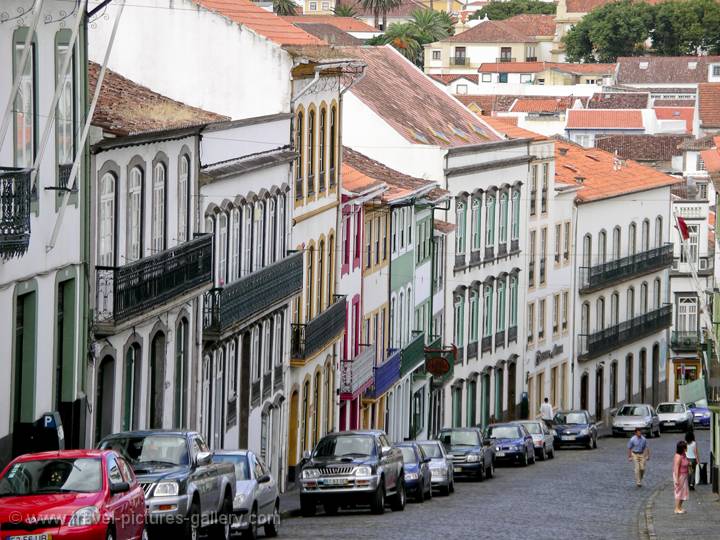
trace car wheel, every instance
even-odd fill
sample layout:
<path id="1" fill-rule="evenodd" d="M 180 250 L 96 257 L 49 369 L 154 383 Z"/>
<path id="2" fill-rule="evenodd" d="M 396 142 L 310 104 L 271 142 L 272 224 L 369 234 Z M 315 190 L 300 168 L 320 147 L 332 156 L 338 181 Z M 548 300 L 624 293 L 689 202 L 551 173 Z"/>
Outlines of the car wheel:
<path id="1" fill-rule="evenodd" d="M 278 499 L 274 506 L 272 515 L 268 516 L 268 520 L 264 526 L 265 537 L 275 537 L 278 535 L 280 522 L 279 504 L 280 504 Z"/>
<path id="2" fill-rule="evenodd" d="M 243 533 L 243 538 L 246 540 L 255 540 L 258 535 L 258 517 L 257 506 L 253 505 L 251 512 L 248 517 L 248 527 Z M 301 501 L 301 509 L 302 507 L 302 499 Z"/>
<path id="3" fill-rule="evenodd" d="M 316 513 L 316 504 L 315 500 L 310 497 L 306 497 L 300 496 L 301 515 L 304 517 L 313 517 Z"/>
<path id="4" fill-rule="evenodd" d="M 381 479 L 381 484 L 373 495 L 370 504 L 372 514 L 383 514 L 385 510 L 385 496 L 384 481 L 385 480 Z"/>
<path id="5" fill-rule="evenodd" d="M 196 503 L 192 503 L 190 510 L 185 518 L 184 518 L 182 535 L 185 540 L 197 540 L 199 536 L 200 520 L 200 506 Z"/>
<path id="6" fill-rule="evenodd" d="M 449 496 L 451 492 L 451 485 L 449 482 L 448 485 L 444 486 L 440 486 L 440 492 L 442 496 Z"/>
<path id="7" fill-rule="evenodd" d="M 404 511 L 406 504 L 406 492 L 404 480 L 401 479 L 396 490 L 396 494 L 394 496 L 392 500 L 391 507 L 393 511 Z"/>
<path id="8" fill-rule="evenodd" d="M 219 540 L 229 540 L 231 535 L 232 505 L 232 501 L 227 495 L 223 502 L 221 510 L 215 517 L 216 524 L 215 522 L 209 532 L 210 539 Z"/>

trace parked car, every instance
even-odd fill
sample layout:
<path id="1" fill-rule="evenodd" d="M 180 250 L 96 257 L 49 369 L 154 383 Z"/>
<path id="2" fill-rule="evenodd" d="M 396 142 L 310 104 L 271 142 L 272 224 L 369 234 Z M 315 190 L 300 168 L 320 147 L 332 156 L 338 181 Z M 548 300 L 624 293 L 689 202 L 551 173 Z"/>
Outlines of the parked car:
<path id="1" fill-rule="evenodd" d="M 666 431 L 675 429 L 685 432 L 693 430 L 693 414 L 689 408 L 683 403 L 675 402 L 668 402 L 658 404 L 656 411 L 659 421 L 659 426 L 661 431 Z"/>
<path id="2" fill-rule="evenodd" d="M 232 524 L 232 531 L 244 531 L 244 536 L 252 540 L 256 539 L 259 526 L 263 526 L 266 538 L 277 536 L 280 522 L 279 511 L 280 501 L 278 487 L 268 468 L 260 457 L 248 450 L 222 450 L 213 452 L 213 461 L 217 463 L 231 463 L 235 469 L 236 489 L 233 501 L 233 510 L 235 517 Z"/>
<path id="3" fill-rule="evenodd" d="M 535 452 L 533 439 L 524 426 L 520 424 L 512 423 L 503 423 L 501 424 L 492 424 L 487 427 L 485 433 L 485 438 L 490 440 L 495 449 L 495 458 L 497 463 L 518 463 L 524 466 L 535 463 Z"/>
<path id="4" fill-rule="evenodd" d="M 689 403 L 688 406 L 693 414 L 693 419 L 694 427 L 703 427 L 710 428 L 711 414 L 709 408 L 706 406 L 695 403 Z"/>
<path id="5" fill-rule="evenodd" d="M 428 499 L 432 499 L 432 485 L 430 465 L 430 458 L 428 458 L 422 448 L 415 442 L 405 442 L 394 445 L 402 451 L 404 470 L 404 477 L 406 493 L 413 496 L 416 501 L 421 503 Z"/>
<path id="6" fill-rule="evenodd" d="M 597 426 L 587 410 L 570 410 L 557 412 L 553 421 L 553 427 L 555 431 L 554 446 L 556 448 L 581 445 L 589 449 L 597 449 Z"/>
<path id="7" fill-rule="evenodd" d="M 613 436 L 632 434 L 636 428 L 640 428 L 647 437 L 660 436 L 660 422 L 657 414 L 652 406 L 645 404 L 625 404 L 614 414 L 612 425 L 612 432 Z"/>
<path id="8" fill-rule="evenodd" d="M 318 502 L 322 504 L 326 513 L 331 514 L 337 513 L 339 506 L 369 505 L 373 513 L 378 514 L 384 513 L 387 497 L 390 501 L 391 508 L 396 511 L 404 510 L 406 499 L 402 454 L 400 450 L 391 446 L 384 432 L 377 430 L 349 431 L 330 434 L 320 440 L 311 454 L 306 455 L 306 463 L 301 470 L 301 484 L 300 499 L 302 515 L 308 517 L 315 514 Z"/>
<path id="9" fill-rule="evenodd" d="M 233 465 L 228 463 L 212 463 L 212 454 L 199 433 L 187 431 L 149 430 L 118 433 L 105 437 L 99 444 L 99 449 L 113 449 L 129 463 L 145 493 L 145 506 L 149 526 L 164 537 L 180 526 L 182 538 L 196 539 L 202 523 L 213 538 L 229 539 L 235 490 L 235 470 Z"/>
<path id="10" fill-rule="evenodd" d="M 447 496 L 454 491 L 454 484 L 453 463 L 451 458 L 445 450 L 445 447 L 438 441 L 419 441 L 418 443 L 425 453 L 431 460 L 429 464 L 431 473 L 432 487 L 439 489 L 442 494 Z"/>
<path id="11" fill-rule="evenodd" d="M 10 539 L 44 540 L 54 538 L 129 540 L 146 539 L 144 492 L 127 462 L 113 451 L 83 450 L 66 450 L 22 455 L 7 465 L 0 476 L 0 537 Z"/>
<path id="12" fill-rule="evenodd" d="M 549 429 L 544 421 L 540 421 L 529 420 L 518 422 L 518 424 L 523 425 L 532 437 L 536 456 L 542 460 L 551 459 L 555 457 L 554 442 L 554 437 L 553 430 Z"/>
<path id="13" fill-rule="evenodd" d="M 452 460 L 454 477 L 462 476 L 472 478 L 481 481 L 494 476 L 495 458 L 495 452 L 494 447 L 484 444 L 481 428 L 443 428 L 438 435 L 438 439 L 444 446 Z"/>

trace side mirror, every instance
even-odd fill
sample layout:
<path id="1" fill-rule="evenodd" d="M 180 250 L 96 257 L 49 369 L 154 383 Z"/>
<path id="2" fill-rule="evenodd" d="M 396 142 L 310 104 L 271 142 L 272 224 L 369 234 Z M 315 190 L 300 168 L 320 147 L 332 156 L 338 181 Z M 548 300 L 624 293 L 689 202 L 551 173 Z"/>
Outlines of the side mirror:
<path id="1" fill-rule="evenodd" d="M 114 483 L 110 484 L 110 493 L 114 495 L 115 494 L 124 493 L 129 491 L 130 487 L 128 483 L 126 482 L 117 482 L 119 483 Z"/>
<path id="2" fill-rule="evenodd" d="M 309 451 L 304 451 L 303 454 L 303 458 L 304 460 L 308 460 L 311 459 L 311 452 Z"/>
<path id="3" fill-rule="evenodd" d="M 269 474 L 265 474 L 261 476 L 257 479 L 257 481 L 260 485 L 261 484 L 267 483 L 271 481 L 271 478 Z"/>
<path id="4" fill-rule="evenodd" d="M 431 462 L 431 458 L 427 457 L 423 460 L 423 463 L 429 463 Z"/>
<path id="5" fill-rule="evenodd" d="M 206 465 L 210 463 L 212 458 L 212 452 L 207 452 L 201 451 L 196 455 L 195 462 L 197 466 L 202 466 Z"/>
<path id="6" fill-rule="evenodd" d="M 381 456 L 385 456 L 390 454 L 392 450 L 392 447 L 388 446 L 383 446 L 381 449 Z"/>

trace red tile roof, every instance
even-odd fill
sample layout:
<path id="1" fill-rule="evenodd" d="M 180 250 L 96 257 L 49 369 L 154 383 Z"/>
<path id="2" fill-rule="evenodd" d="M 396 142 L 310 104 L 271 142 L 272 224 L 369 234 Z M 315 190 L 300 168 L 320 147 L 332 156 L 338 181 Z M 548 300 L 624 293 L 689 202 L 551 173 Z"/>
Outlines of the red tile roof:
<path id="1" fill-rule="evenodd" d="M 339 47 L 343 53 L 363 61 L 367 66 L 364 77 L 350 91 L 408 141 L 417 144 L 426 144 L 450 147 L 487 142 L 495 138 L 492 134 L 484 132 L 475 115 L 469 111 L 434 83 L 416 67 L 390 46 L 378 47 Z"/>
<path id="2" fill-rule="evenodd" d="M 93 115 L 92 124 L 103 129 L 105 132 L 120 136 L 187 127 L 228 120 L 230 118 L 175 101 L 134 82 L 107 68 L 98 102 Z M 93 62 L 88 62 L 88 81 L 90 94 L 94 93 L 101 66 Z"/>
<path id="3" fill-rule="evenodd" d="M 508 111 L 513 112 L 552 112 L 565 111 L 568 107 L 567 100 L 564 101 L 559 98 L 531 99 L 518 98 Z"/>
<path id="4" fill-rule="evenodd" d="M 344 31 L 343 31 L 332 25 L 323 23 L 295 23 L 296 26 L 326 42 L 331 45 L 359 45 L 363 43 L 363 40 L 359 39 Z"/>
<path id="5" fill-rule="evenodd" d="M 617 84 L 693 84 L 707 82 L 710 64 L 720 63 L 720 56 L 680 56 L 676 57 L 658 56 L 645 56 L 641 57 L 618 57 Z M 652 92 L 657 92 L 657 88 L 652 88 Z"/>
<path id="6" fill-rule="evenodd" d="M 320 23 L 329 24 L 345 32 L 357 32 L 378 33 L 377 29 L 360 20 L 353 17 L 339 17 L 332 15 L 304 15 L 300 16 L 283 16 L 282 19 L 294 24 Z"/>
<path id="7" fill-rule="evenodd" d="M 520 14 L 503 20 L 503 22 L 510 25 L 522 34 L 529 36 L 554 36 L 555 32 L 555 16 L 542 14 Z"/>
<path id="8" fill-rule="evenodd" d="M 695 99 L 656 99 L 652 102 L 654 107 L 694 107 L 695 103 Z"/>
<path id="9" fill-rule="evenodd" d="M 577 203 L 585 203 L 673 185 L 683 181 L 631 160 L 622 160 L 618 168 L 613 154 L 595 148 L 587 149 L 568 141 L 556 141 L 555 146 L 556 172 L 555 181 L 568 185 L 581 186 L 576 195 Z"/>
<path id="10" fill-rule="evenodd" d="M 484 72 L 495 73 L 499 72 L 516 73 L 538 73 L 547 70 L 551 70 L 578 75 L 609 75 L 613 73 L 615 69 L 616 64 L 580 64 L 548 62 L 492 62 L 480 64 L 479 72 Z"/>
<path id="11" fill-rule="evenodd" d="M 509 139 L 531 139 L 537 141 L 547 140 L 546 136 L 518 127 L 517 126 L 517 118 L 509 117 L 483 117 L 482 121 L 490 126 L 497 131 L 504 135 Z"/>
<path id="12" fill-rule="evenodd" d="M 558 110 L 563 111 L 572 107 L 576 100 L 579 100 L 585 107 L 588 97 L 564 96 L 533 96 L 511 95 L 456 95 L 455 97 L 467 106 L 473 103 L 481 107 L 484 113 L 489 115 L 494 112 L 509 112 L 512 106 L 519 100 L 523 100 L 524 102 L 537 100 L 542 101 L 552 99 L 556 101 Z"/>
<path id="13" fill-rule="evenodd" d="M 490 115 L 493 109 L 493 104 L 495 100 L 495 96 L 489 95 L 454 95 L 454 97 L 467 107 L 473 106 L 478 107 L 482 110 L 482 113 Z"/>
<path id="14" fill-rule="evenodd" d="M 658 107 L 654 107 L 656 117 L 660 120 L 684 120 L 685 122 L 687 133 L 692 133 L 693 129 L 694 107 Z"/>
<path id="15" fill-rule="evenodd" d="M 428 76 L 446 86 L 460 79 L 466 79 L 471 82 L 478 84 L 479 80 L 479 75 L 475 74 L 429 74 Z"/>
<path id="16" fill-rule="evenodd" d="M 456 229 L 456 225 L 436 218 L 434 221 L 434 228 L 439 232 L 443 234 L 449 234 Z"/>
<path id="17" fill-rule="evenodd" d="M 587 110 L 569 109 L 568 114 L 566 129 L 591 129 L 595 128 L 612 129 L 644 129 L 643 118 L 640 110 L 611 110 L 601 109 Z"/>
<path id="18" fill-rule="evenodd" d="M 280 45 L 323 45 L 325 42 L 297 27 L 280 17 L 268 11 L 248 0 L 191 0 L 196 4 L 204 8 L 217 13 L 226 18 L 249 28 L 258 34 Z"/>
<path id="19" fill-rule="evenodd" d="M 698 98 L 700 123 L 702 127 L 716 128 L 720 127 L 720 83 L 705 83 L 698 86 Z"/>
<path id="20" fill-rule="evenodd" d="M 706 170 L 710 173 L 716 173 L 720 172 L 720 152 L 718 148 L 720 147 L 720 136 L 713 137 L 714 147 L 703 151 L 700 154 L 705 165 Z"/>
<path id="21" fill-rule="evenodd" d="M 545 70 L 545 63 L 541 62 L 492 62 L 490 63 L 482 63 L 478 69 L 478 72 L 483 73 L 537 73 Z"/>
<path id="22" fill-rule="evenodd" d="M 588 102 L 588 109 L 638 109 L 647 108 L 649 102 L 650 94 L 646 92 L 595 92 Z"/>
<path id="23" fill-rule="evenodd" d="M 647 161 L 656 162 L 672 160 L 673 156 L 680 156 L 683 152 L 677 147 L 687 140 L 693 138 L 689 135 L 659 134 L 635 134 L 631 135 L 603 135 L 595 138 L 595 147 L 614 154 L 617 151 L 619 157 L 626 159 L 633 159 L 637 161 Z"/>
<path id="24" fill-rule="evenodd" d="M 535 42 L 536 40 L 534 36 L 526 34 L 514 26 L 504 21 L 492 20 L 486 20 L 467 30 L 441 40 L 443 42 L 466 43 L 522 43 Z"/>
<path id="25" fill-rule="evenodd" d="M 593 10 L 606 4 L 617 1 L 618 0 L 566 0 L 566 8 L 568 13 L 588 13 Z M 650 4 L 656 4 L 664 0 L 640 0 Z"/>

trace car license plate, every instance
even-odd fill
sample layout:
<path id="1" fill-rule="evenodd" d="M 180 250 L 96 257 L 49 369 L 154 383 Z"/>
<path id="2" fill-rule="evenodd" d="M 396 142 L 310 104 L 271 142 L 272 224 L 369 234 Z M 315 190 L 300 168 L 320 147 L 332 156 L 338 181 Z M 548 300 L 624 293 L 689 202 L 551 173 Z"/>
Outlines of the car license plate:
<path id="1" fill-rule="evenodd" d="M 666 420 L 665 425 L 672 426 L 670 425 L 675 425 L 675 421 L 667 421 Z"/>
<path id="2" fill-rule="evenodd" d="M 564 441 L 574 441 L 576 437 L 574 436 L 562 436 L 561 440 L 562 439 Z"/>
<path id="3" fill-rule="evenodd" d="M 501 451 L 496 453 L 496 457 L 503 457 L 505 456 L 505 452 L 503 451 Z"/>
<path id="4" fill-rule="evenodd" d="M 453 470 L 455 473 L 461 473 L 462 471 L 463 470 L 459 467 L 454 467 Z"/>
<path id="5" fill-rule="evenodd" d="M 625 426 L 624 431 L 631 432 L 635 430 L 635 428 L 633 427 L 626 427 Z"/>
<path id="6" fill-rule="evenodd" d="M 344 485 L 347 481 L 343 478 L 329 478 L 323 480 L 323 484 L 326 485 Z"/>
<path id="7" fill-rule="evenodd" d="M 51 540 L 51 535 L 47 533 L 41 533 L 43 534 L 26 535 L 16 536 L 12 536 L 8 537 L 8 540 Z"/>

